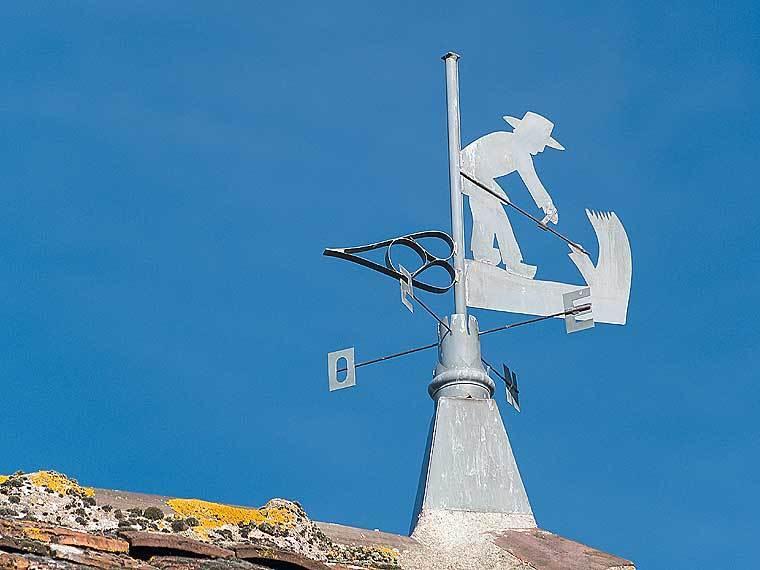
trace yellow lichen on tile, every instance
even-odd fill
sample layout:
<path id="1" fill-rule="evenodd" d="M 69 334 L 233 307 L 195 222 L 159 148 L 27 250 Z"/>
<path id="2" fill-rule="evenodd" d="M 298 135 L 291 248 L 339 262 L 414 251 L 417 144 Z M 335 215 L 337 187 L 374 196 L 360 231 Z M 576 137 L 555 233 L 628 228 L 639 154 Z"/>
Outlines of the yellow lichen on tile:
<path id="1" fill-rule="evenodd" d="M 378 563 L 383 565 L 383 568 L 399 568 L 400 552 L 396 549 L 388 546 L 378 545 L 354 546 L 334 543 L 328 553 L 328 558 L 331 562 L 356 564 L 361 567 L 367 563 L 374 564 Z"/>
<path id="2" fill-rule="evenodd" d="M 5 482 L 9 479 L 9 476 L 5 475 L 0 475 L 0 484 L 4 483 Z"/>
<path id="3" fill-rule="evenodd" d="M 39 528 L 35 527 L 23 527 L 23 532 L 27 537 L 31 539 L 45 542 L 49 542 L 50 538 L 50 533 L 46 532 Z"/>
<path id="4" fill-rule="evenodd" d="M 291 526 L 295 521 L 297 516 L 287 508 L 275 507 L 253 509 L 237 507 L 194 499 L 171 499 L 166 502 L 177 514 L 183 517 L 194 517 L 199 523 L 194 531 L 204 533 L 211 529 L 220 527 L 226 524 L 236 525 L 241 524 L 260 524 L 267 522 L 273 525 Z"/>
<path id="5" fill-rule="evenodd" d="M 54 471 L 40 471 L 29 474 L 28 479 L 36 486 L 45 487 L 55 492 L 65 494 L 75 494 L 90 497 L 94 496 L 94 489 L 80 486 L 76 481 Z"/>
<path id="6" fill-rule="evenodd" d="M 373 548 L 393 562 L 397 563 L 399 559 L 399 551 L 394 548 L 383 546 L 377 546 Z"/>

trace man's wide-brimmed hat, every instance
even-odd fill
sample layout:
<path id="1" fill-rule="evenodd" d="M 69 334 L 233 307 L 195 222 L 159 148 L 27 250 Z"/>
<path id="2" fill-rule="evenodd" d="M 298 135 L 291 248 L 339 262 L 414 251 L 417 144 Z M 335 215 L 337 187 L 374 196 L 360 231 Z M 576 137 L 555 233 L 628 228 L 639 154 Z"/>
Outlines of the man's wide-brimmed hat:
<path id="1" fill-rule="evenodd" d="M 559 150 L 566 150 L 563 146 L 550 135 L 555 124 L 539 114 L 527 111 L 522 119 L 504 115 L 503 119 L 511 125 L 515 131 L 519 130 L 526 135 L 534 135 L 539 134 L 544 136 L 546 146 Z"/>

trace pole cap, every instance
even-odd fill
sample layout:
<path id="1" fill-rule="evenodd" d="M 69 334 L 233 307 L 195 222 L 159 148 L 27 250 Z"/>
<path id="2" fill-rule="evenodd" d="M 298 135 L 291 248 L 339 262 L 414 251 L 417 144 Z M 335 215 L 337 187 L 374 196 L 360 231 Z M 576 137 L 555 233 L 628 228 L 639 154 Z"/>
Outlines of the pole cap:
<path id="1" fill-rule="evenodd" d="M 448 52 L 441 58 L 444 60 L 451 58 L 454 58 L 456 62 L 456 60 L 460 59 L 460 55 L 454 52 Z"/>

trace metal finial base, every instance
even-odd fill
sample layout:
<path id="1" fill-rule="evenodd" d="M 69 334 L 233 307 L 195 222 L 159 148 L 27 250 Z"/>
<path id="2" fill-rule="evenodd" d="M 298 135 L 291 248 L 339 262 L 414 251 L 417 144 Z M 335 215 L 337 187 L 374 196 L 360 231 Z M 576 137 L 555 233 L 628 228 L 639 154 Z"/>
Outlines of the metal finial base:
<path id="1" fill-rule="evenodd" d="M 493 395 L 496 386 L 483 367 L 481 359 L 478 324 L 476 318 L 470 315 L 454 314 L 448 319 L 444 319 L 446 326 L 439 324 L 438 333 L 440 341 L 439 352 L 439 361 L 434 371 L 434 376 L 428 388 L 429 395 L 436 401 L 441 397 L 467 397 L 481 399 L 490 399 Z"/>
<path id="2" fill-rule="evenodd" d="M 442 397 L 437 399 L 412 522 L 415 537 L 426 536 L 426 541 L 435 542 L 434 537 L 439 534 L 451 538 L 453 534 L 461 535 L 462 540 L 472 540 L 484 530 L 494 531 L 509 528 L 534 528 L 536 524 L 509 440 L 495 400 L 460 397 Z"/>

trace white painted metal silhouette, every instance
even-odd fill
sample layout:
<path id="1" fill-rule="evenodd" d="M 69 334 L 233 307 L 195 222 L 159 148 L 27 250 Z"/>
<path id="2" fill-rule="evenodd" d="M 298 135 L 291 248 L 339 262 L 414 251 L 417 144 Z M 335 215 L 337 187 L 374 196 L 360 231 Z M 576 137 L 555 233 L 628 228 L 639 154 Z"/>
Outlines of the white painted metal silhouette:
<path id="1" fill-rule="evenodd" d="M 507 200 L 507 195 L 496 182 L 496 178 L 517 172 L 529 191 L 536 205 L 545 212 L 543 223 L 558 223 L 558 213 L 550 195 L 538 177 L 533 164 L 533 157 L 548 147 L 560 150 L 565 150 L 551 135 L 554 124 L 544 117 L 528 111 L 521 120 L 505 115 L 504 119 L 514 128 L 513 132 L 495 132 L 481 137 L 463 149 L 461 153 L 462 170 L 482 181 Z M 502 203 L 466 179 L 463 182 L 462 192 L 468 196 L 473 220 L 473 226 L 470 245 L 475 260 L 497 266 L 503 262 L 507 270 L 523 277 L 532 278 L 536 272 L 536 267 L 524 263 L 520 249 Z M 493 247 L 495 237 L 498 244 L 498 249 Z"/>
<path id="2" fill-rule="evenodd" d="M 587 254 L 572 250 L 569 256 L 575 264 L 591 290 L 591 301 L 593 309 L 593 318 L 596 322 L 625 325 L 631 284 L 632 262 L 629 240 L 622 224 L 614 212 L 597 213 L 586 210 L 586 214 L 593 226 L 599 243 L 599 260 L 595 266 Z M 582 285 L 537 280 L 520 276 L 487 263 L 475 260 L 466 260 L 466 294 L 468 306 L 478 308 L 542 316 L 555 314 L 564 310 L 563 295 L 583 287 Z"/>
<path id="3" fill-rule="evenodd" d="M 466 303 L 472 307 L 543 316 L 562 312 L 564 308 L 563 295 L 581 289 L 583 285 L 534 280 L 537 267 L 524 263 L 521 252 L 502 202 L 464 177 L 462 192 L 468 196 L 473 219 L 473 226 L 470 246 L 475 259 L 466 261 Z M 505 120 L 514 128 L 513 132 L 494 132 L 477 139 L 462 150 L 461 157 L 462 171 L 487 186 L 491 191 L 509 201 L 496 179 L 517 171 L 537 206 L 546 214 L 541 223 L 558 223 L 558 213 L 551 197 L 537 175 L 533 163 L 533 157 L 548 147 L 560 150 L 565 150 L 551 135 L 554 124 L 539 114 L 527 112 L 522 119 L 506 116 Z M 596 213 L 586 210 L 599 241 L 599 259 L 595 266 L 587 254 L 571 246 L 570 258 L 578 268 L 590 289 L 594 320 L 601 323 L 625 324 L 630 291 L 632 267 L 630 244 L 624 228 L 614 212 Z M 590 315 L 583 314 L 578 320 L 591 319 Z M 494 248 L 494 237 L 499 247 Z"/>

